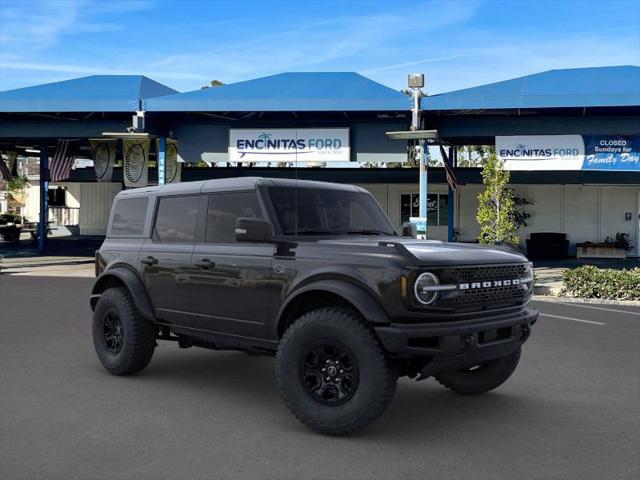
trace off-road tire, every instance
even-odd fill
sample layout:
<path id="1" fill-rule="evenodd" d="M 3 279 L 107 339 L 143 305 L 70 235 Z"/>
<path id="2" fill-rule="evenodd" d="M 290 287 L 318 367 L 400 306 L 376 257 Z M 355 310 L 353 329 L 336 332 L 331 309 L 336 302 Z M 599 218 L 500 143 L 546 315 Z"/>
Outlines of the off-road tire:
<path id="1" fill-rule="evenodd" d="M 331 307 L 311 311 L 298 318 L 286 331 L 280 343 L 275 362 L 276 377 L 284 403 L 298 420 L 316 432 L 334 436 L 350 434 L 367 426 L 379 417 L 389 405 L 395 391 L 398 375 L 396 370 L 386 357 L 377 339 L 358 314 L 347 308 Z M 323 341 L 336 342 L 344 345 L 357 363 L 358 380 L 349 399 L 341 404 L 328 406 L 317 400 L 307 387 L 303 373 L 307 353 L 311 347 Z"/>
<path id="2" fill-rule="evenodd" d="M 473 370 L 456 370 L 439 373 L 433 376 L 443 386 L 459 394 L 466 395 L 476 395 L 486 393 L 500 386 L 510 377 L 517 367 L 521 354 L 521 349 L 520 348 L 506 356 L 492 360 L 481 366 Z"/>
<path id="3" fill-rule="evenodd" d="M 155 326 L 140 315 L 128 290 L 122 287 L 108 289 L 102 294 L 95 307 L 92 324 L 93 343 L 97 354 L 103 366 L 111 373 L 115 375 L 129 375 L 140 371 L 146 367 L 151 359 L 155 348 L 157 331 Z M 115 312 L 121 324 L 122 338 L 121 347 L 117 353 L 110 350 L 106 340 L 104 331 L 105 317 L 109 312 Z"/>

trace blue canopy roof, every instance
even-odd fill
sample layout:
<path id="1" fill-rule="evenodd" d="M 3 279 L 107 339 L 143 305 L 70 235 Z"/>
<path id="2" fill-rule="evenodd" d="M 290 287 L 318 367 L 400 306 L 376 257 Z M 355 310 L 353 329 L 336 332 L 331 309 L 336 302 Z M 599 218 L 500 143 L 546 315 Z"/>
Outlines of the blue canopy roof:
<path id="1" fill-rule="evenodd" d="M 422 98 L 422 108 L 427 111 L 446 110 L 468 110 L 491 109 L 598 107 L 633 106 L 640 106 L 640 66 L 614 66 L 610 67 L 600 67 L 554 70 L 475 87 Z"/>
<path id="2" fill-rule="evenodd" d="M 177 93 L 177 91 L 144 76 L 138 75 L 94 75 L 69 80 L 4 91 L 0 92 L 0 112 L 131 112 L 137 110 L 141 99 Z"/>
<path id="3" fill-rule="evenodd" d="M 301 73 L 284 73 L 222 86 L 150 99 L 144 102 L 145 110 L 152 111 L 228 112 L 237 111 L 366 111 L 411 110 L 410 98 L 398 91 L 373 81 L 354 72 L 303 72 Z"/>

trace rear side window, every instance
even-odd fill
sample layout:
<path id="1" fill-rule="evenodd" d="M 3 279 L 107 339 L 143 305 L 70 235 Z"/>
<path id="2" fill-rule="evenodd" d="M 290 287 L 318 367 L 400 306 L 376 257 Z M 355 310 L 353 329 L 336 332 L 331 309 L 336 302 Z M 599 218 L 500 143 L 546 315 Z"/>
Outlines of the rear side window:
<path id="1" fill-rule="evenodd" d="M 173 243 L 186 243 L 195 241 L 196 224 L 198 215 L 198 210 L 200 199 L 200 195 L 193 195 L 191 196 L 161 197 L 159 200 L 153 236 L 154 241 Z"/>
<path id="2" fill-rule="evenodd" d="M 235 233 L 235 226 L 237 218 L 241 217 L 250 218 L 262 218 L 262 214 L 255 191 L 250 192 L 242 192 L 213 194 L 209 196 L 208 210 L 206 230 L 206 242 L 211 243 L 232 243 L 236 242 Z"/>
<path id="3" fill-rule="evenodd" d="M 148 202 L 148 197 L 139 197 L 135 198 L 127 198 L 116 200 L 110 234 L 121 236 L 132 236 L 141 235 L 143 232 Z"/>

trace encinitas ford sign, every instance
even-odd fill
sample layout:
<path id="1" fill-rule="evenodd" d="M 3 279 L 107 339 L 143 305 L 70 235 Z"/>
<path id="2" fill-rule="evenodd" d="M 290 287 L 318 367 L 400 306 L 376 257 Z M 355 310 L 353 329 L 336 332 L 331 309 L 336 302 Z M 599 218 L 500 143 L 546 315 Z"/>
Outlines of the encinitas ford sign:
<path id="1" fill-rule="evenodd" d="M 316 161 L 321 162 L 350 161 L 349 128 L 325 128 L 321 129 L 230 129 L 229 162 L 305 162 Z"/>
<path id="2" fill-rule="evenodd" d="M 496 136 L 496 154 L 504 163 L 505 169 L 510 170 L 603 170 L 640 171 L 640 136 L 582 135 L 541 135 L 537 136 Z"/>
<path id="3" fill-rule="evenodd" d="M 539 135 L 537 136 L 496 136 L 496 153 L 500 159 L 504 161 L 504 167 L 508 170 L 581 170 L 584 157 L 584 142 L 581 135 Z"/>

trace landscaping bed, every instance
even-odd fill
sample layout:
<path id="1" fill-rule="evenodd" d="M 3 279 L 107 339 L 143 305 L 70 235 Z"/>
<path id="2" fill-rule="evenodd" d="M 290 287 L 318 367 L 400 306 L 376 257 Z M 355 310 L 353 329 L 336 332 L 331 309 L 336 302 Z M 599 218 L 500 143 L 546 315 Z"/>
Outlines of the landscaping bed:
<path id="1" fill-rule="evenodd" d="M 615 300 L 640 300 L 640 268 L 626 269 L 604 269 L 589 265 L 585 265 L 572 269 L 568 269 L 563 272 L 563 285 L 560 295 L 570 297 L 593 298 Z"/>

